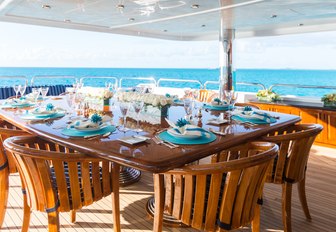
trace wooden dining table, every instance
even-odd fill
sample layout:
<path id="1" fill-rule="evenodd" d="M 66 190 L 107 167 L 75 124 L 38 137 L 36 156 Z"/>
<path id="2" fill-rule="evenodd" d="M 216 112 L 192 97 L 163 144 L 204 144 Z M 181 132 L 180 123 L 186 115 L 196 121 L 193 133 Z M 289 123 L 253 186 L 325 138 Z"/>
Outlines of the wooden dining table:
<path id="1" fill-rule="evenodd" d="M 216 135 L 216 140 L 208 144 L 196 145 L 180 145 L 176 148 L 170 148 L 161 143 L 157 144 L 152 138 L 160 131 L 169 127 L 164 118 L 160 118 L 158 124 L 154 125 L 144 122 L 139 123 L 144 130 L 140 135 L 148 137 L 149 139 L 138 144 L 130 145 L 118 140 L 126 136 L 135 136 L 139 133 L 134 132 L 130 130 L 125 133 L 117 130 L 107 137 L 100 137 L 89 139 L 65 136 L 61 133 L 75 113 L 68 113 L 64 117 L 51 120 L 29 121 L 21 119 L 20 115 L 30 109 L 0 109 L 0 117 L 21 129 L 38 136 L 44 139 L 53 141 L 87 154 L 105 159 L 114 162 L 116 170 L 121 165 L 127 166 L 154 173 L 159 173 L 176 168 L 203 158 L 226 149 L 258 138 L 270 132 L 296 123 L 300 121 L 300 117 L 293 115 L 270 112 L 269 113 L 277 119 L 275 123 L 258 125 L 253 125 L 232 121 L 228 124 L 215 125 L 208 123 L 209 119 L 213 119 L 225 117 L 225 112 L 206 110 L 201 110 L 200 117 L 193 116 L 194 123 L 207 130 L 221 131 L 223 135 Z M 167 118 L 174 122 L 181 118 L 185 118 L 185 111 L 183 106 L 171 106 L 168 110 Z M 120 231 L 119 204 L 113 206 L 114 226 L 114 231 Z M 111 107 L 113 124 L 119 125 L 121 121 L 121 115 L 120 110 L 116 107 Z M 51 98 L 47 100 L 57 107 L 68 107 L 64 98 Z M 118 181 L 114 181 L 113 186 L 113 197 L 115 202 L 119 202 L 119 185 Z M 155 211 L 154 223 L 159 223 L 163 212 L 159 212 Z M 163 178 L 155 180 L 155 185 L 163 189 Z M 131 126 L 136 124 L 134 119 L 127 118 L 127 125 Z M 160 202 L 163 196 L 155 194 L 155 201 Z M 115 172 L 113 179 L 119 179 L 118 172 Z"/>

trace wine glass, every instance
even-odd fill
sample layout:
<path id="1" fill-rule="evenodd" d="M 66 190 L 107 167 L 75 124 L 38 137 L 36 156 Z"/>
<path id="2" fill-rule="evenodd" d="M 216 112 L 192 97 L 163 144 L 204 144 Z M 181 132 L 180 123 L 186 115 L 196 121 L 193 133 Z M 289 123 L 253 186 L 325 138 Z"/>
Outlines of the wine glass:
<path id="1" fill-rule="evenodd" d="M 189 98 L 185 98 L 183 101 L 184 105 L 185 113 L 186 111 L 186 116 L 185 116 L 187 120 L 190 120 L 191 118 L 193 108 L 192 99 Z"/>
<path id="2" fill-rule="evenodd" d="M 16 99 L 18 97 L 18 93 L 21 87 L 21 85 L 15 84 L 13 87 L 14 93 L 15 91 Z"/>
<path id="3" fill-rule="evenodd" d="M 39 96 L 40 96 L 41 90 L 40 88 L 32 88 L 32 95 L 35 102 L 36 104 Z"/>
<path id="4" fill-rule="evenodd" d="M 43 99 L 45 99 L 49 90 L 49 87 L 41 87 L 41 92 Z"/>
<path id="5" fill-rule="evenodd" d="M 130 129 L 126 128 L 126 116 L 129 109 L 130 104 L 127 102 L 121 102 L 120 101 L 119 106 L 123 119 L 123 125 L 121 129 L 118 130 L 125 132 L 124 133 Z"/>
<path id="6" fill-rule="evenodd" d="M 20 95 L 22 98 L 24 96 L 26 89 L 27 85 L 26 87 L 26 83 L 25 85 L 21 85 L 19 89 Z"/>
<path id="7" fill-rule="evenodd" d="M 142 130 L 139 126 L 139 119 L 140 113 L 144 105 L 144 102 L 142 101 L 134 101 L 132 105 L 134 110 L 136 114 L 137 119 L 136 117 L 137 122 L 136 129 L 134 131 L 138 133 L 142 131 Z"/>

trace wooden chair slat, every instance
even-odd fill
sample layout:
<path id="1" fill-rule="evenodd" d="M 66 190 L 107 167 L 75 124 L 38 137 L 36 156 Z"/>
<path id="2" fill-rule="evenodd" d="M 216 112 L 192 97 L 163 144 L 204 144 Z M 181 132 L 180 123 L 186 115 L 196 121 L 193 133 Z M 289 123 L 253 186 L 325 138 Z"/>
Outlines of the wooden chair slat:
<path id="1" fill-rule="evenodd" d="M 173 210 L 172 215 L 177 218 L 180 218 L 182 210 L 183 185 L 183 177 L 180 175 L 176 175 L 174 179 L 174 199 Z"/>
<path id="2" fill-rule="evenodd" d="M 193 215 L 192 220 L 192 224 L 191 224 L 193 228 L 199 229 L 201 230 L 203 226 L 203 222 L 204 210 L 205 206 L 203 205 L 205 204 L 204 202 L 206 194 L 206 184 L 207 180 L 206 179 L 206 175 L 197 175 L 196 178 L 196 185 L 195 192 L 198 194 L 195 194 L 194 207 Z"/>
<path id="3" fill-rule="evenodd" d="M 164 175 L 165 187 L 165 200 L 164 209 L 167 214 L 172 215 L 173 209 L 174 188 L 173 187 L 173 176 L 171 175 Z"/>
<path id="4" fill-rule="evenodd" d="M 98 162 L 94 162 L 90 164 L 92 165 L 91 166 L 92 170 L 91 169 L 92 175 L 92 183 L 94 194 L 94 200 L 96 201 L 100 199 L 102 199 L 103 195 L 102 193 L 102 189 L 100 177 L 100 169 L 99 164 Z"/>
<path id="5" fill-rule="evenodd" d="M 74 208 L 78 209 L 82 208 L 81 194 L 79 182 L 78 171 L 78 163 L 76 162 L 68 162 L 68 169 L 69 175 L 70 187 L 72 195 L 71 196 L 72 208 Z"/>
<path id="6" fill-rule="evenodd" d="M 102 177 L 103 191 L 103 195 L 104 197 L 109 195 L 111 192 L 111 178 L 110 167 L 110 163 L 107 161 L 103 161 L 102 164 Z"/>
<path id="7" fill-rule="evenodd" d="M 58 195 L 60 203 L 60 212 L 67 212 L 71 210 L 70 202 L 69 201 L 69 197 L 67 189 L 67 182 L 66 180 L 64 166 L 62 161 L 54 161 L 53 163 L 54 173 L 55 171 L 56 182 L 58 190 Z"/>
<path id="8" fill-rule="evenodd" d="M 205 225 L 204 230 L 209 231 L 214 231 L 215 229 L 217 215 L 218 211 L 219 199 L 223 174 L 219 173 L 220 174 L 212 174 L 211 179 L 209 193 L 207 206 L 206 213 Z"/>
<path id="9" fill-rule="evenodd" d="M 193 203 L 193 198 L 189 196 L 192 196 L 194 191 L 194 179 L 192 175 L 187 175 L 185 176 L 184 187 L 184 191 L 183 206 L 182 211 L 181 220 L 184 224 L 189 225 L 191 224 L 192 211 Z M 165 175 L 167 176 L 171 176 L 172 178 L 172 175 Z"/>
<path id="10" fill-rule="evenodd" d="M 92 193 L 92 189 L 90 180 L 90 176 L 89 163 L 87 162 L 82 162 L 81 165 L 81 177 L 83 192 L 84 201 L 84 205 L 89 205 L 93 203 L 94 201 Z"/>

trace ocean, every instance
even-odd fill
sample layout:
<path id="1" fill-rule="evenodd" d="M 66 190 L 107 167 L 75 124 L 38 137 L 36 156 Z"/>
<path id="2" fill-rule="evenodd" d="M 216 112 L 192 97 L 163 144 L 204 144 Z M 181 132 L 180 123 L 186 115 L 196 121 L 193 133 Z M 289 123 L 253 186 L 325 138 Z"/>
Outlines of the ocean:
<path id="1" fill-rule="evenodd" d="M 161 78 L 183 79 L 184 80 L 190 79 L 197 80 L 203 83 L 206 81 L 217 81 L 219 77 L 219 69 L 180 69 L 140 68 L 41 68 L 37 67 L 25 68 L 10 68 L 4 67 L 0 69 L 0 76 L 26 76 L 30 81 L 32 77 L 41 75 L 56 76 L 74 76 L 78 78 L 84 77 L 113 76 L 118 78 L 133 77 L 153 77 L 157 80 Z M 234 72 L 234 79 L 238 82 L 248 82 L 261 83 L 267 87 L 267 88 L 274 84 L 297 84 L 306 85 L 329 86 L 335 86 L 335 89 L 325 89 L 293 88 L 276 87 L 272 90 L 282 95 L 311 96 L 316 97 L 320 97 L 327 93 L 336 92 L 336 70 L 302 70 L 282 69 L 278 70 L 270 69 L 239 69 Z M 34 82 L 36 85 L 53 84 L 71 84 L 72 80 L 66 79 L 59 79 L 53 78 L 51 79 L 38 79 Z M 178 82 L 177 83 L 163 82 L 162 86 L 178 87 L 182 88 L 186 87 L 199 88 L 199 86 L 194 84 Z M 259 89 L 253 86 L 239 85 L 235 85 L 235 90 L 240 91 L 255 92 Z M 87 79 L 84 84 L 92 86 L 104 86 L 105 80 L 101 79 L 95 80 L 91 79 Z M 16 81 L 12 78 L 5 78 L 0 81 L 0 86 L 11 86 Z M 134 86 L 142 82 L 133 80 L 122 82 L 127 86 Z M 215 89 L 219 86 L 213 85 L 207 85 L 211 89 Z"/>

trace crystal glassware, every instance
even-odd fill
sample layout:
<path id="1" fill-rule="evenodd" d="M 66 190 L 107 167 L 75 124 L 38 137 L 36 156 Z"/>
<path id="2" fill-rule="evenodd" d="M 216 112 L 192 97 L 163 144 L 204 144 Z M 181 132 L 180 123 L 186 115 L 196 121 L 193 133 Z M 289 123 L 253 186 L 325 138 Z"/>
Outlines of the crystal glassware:
<path id="1" fill-rule="evenodd" d="M 24 96 L 26 89 L 27 85 L 26 87 L 26 83 L 25 85 L 21 85 L 19 89 L 20 95 L 22 98 Z"/>
<path id="2" fill-rule="evenodd" d="M 129 109 L 130 104 L 127 102 L 121 102 L 120 101 L 119 106 L 123 119 L 123 125 L 121 129 L 118 130 L 125 132 L 129 130 L 126 126 L 126 116 Z"/>
<path id="3" fill-rule="evenodd" d="M 32 88 L 32 95 L 35 102 L 36 104 L 39 96 L 40 96 L 41 90 L 40 88 Z"/>
<path id="4" fill-rule="evenodd" d="M 192 99 L 188 98 L 186 98 L 183 100 L 184 106 L 184 107 L 186 114 L 186 119 L 189 120 L 190 120 L 192 113 L 193 108 L 193 104 L 191 103 L 193 103 Z"/>
<path id="5" fill-rule="evenodd" d="M 43 99 L 45 99 L 49 90 L 49 87 L 41 87 L 41 92 Z"/>
<path id="6" fill-rule="evenodd" d="M 18 97 L 18 93 L 21 87 L 21 85 L 15 84 L 13 87 L 13 89 L 15 93 L 16 99 Z"/>
<path id="7" fill-rule="evenodd" d="M 132 105 L 134 110 L 136 114 L 136 120 L 137 122 L 136 129 L 133 130 L 138 133 L 142 131 L 142 130 L 139 125 L 139 121 L 140 113 L 144 105 L 144 102 L 142 101 L 134 101 Z"/>

